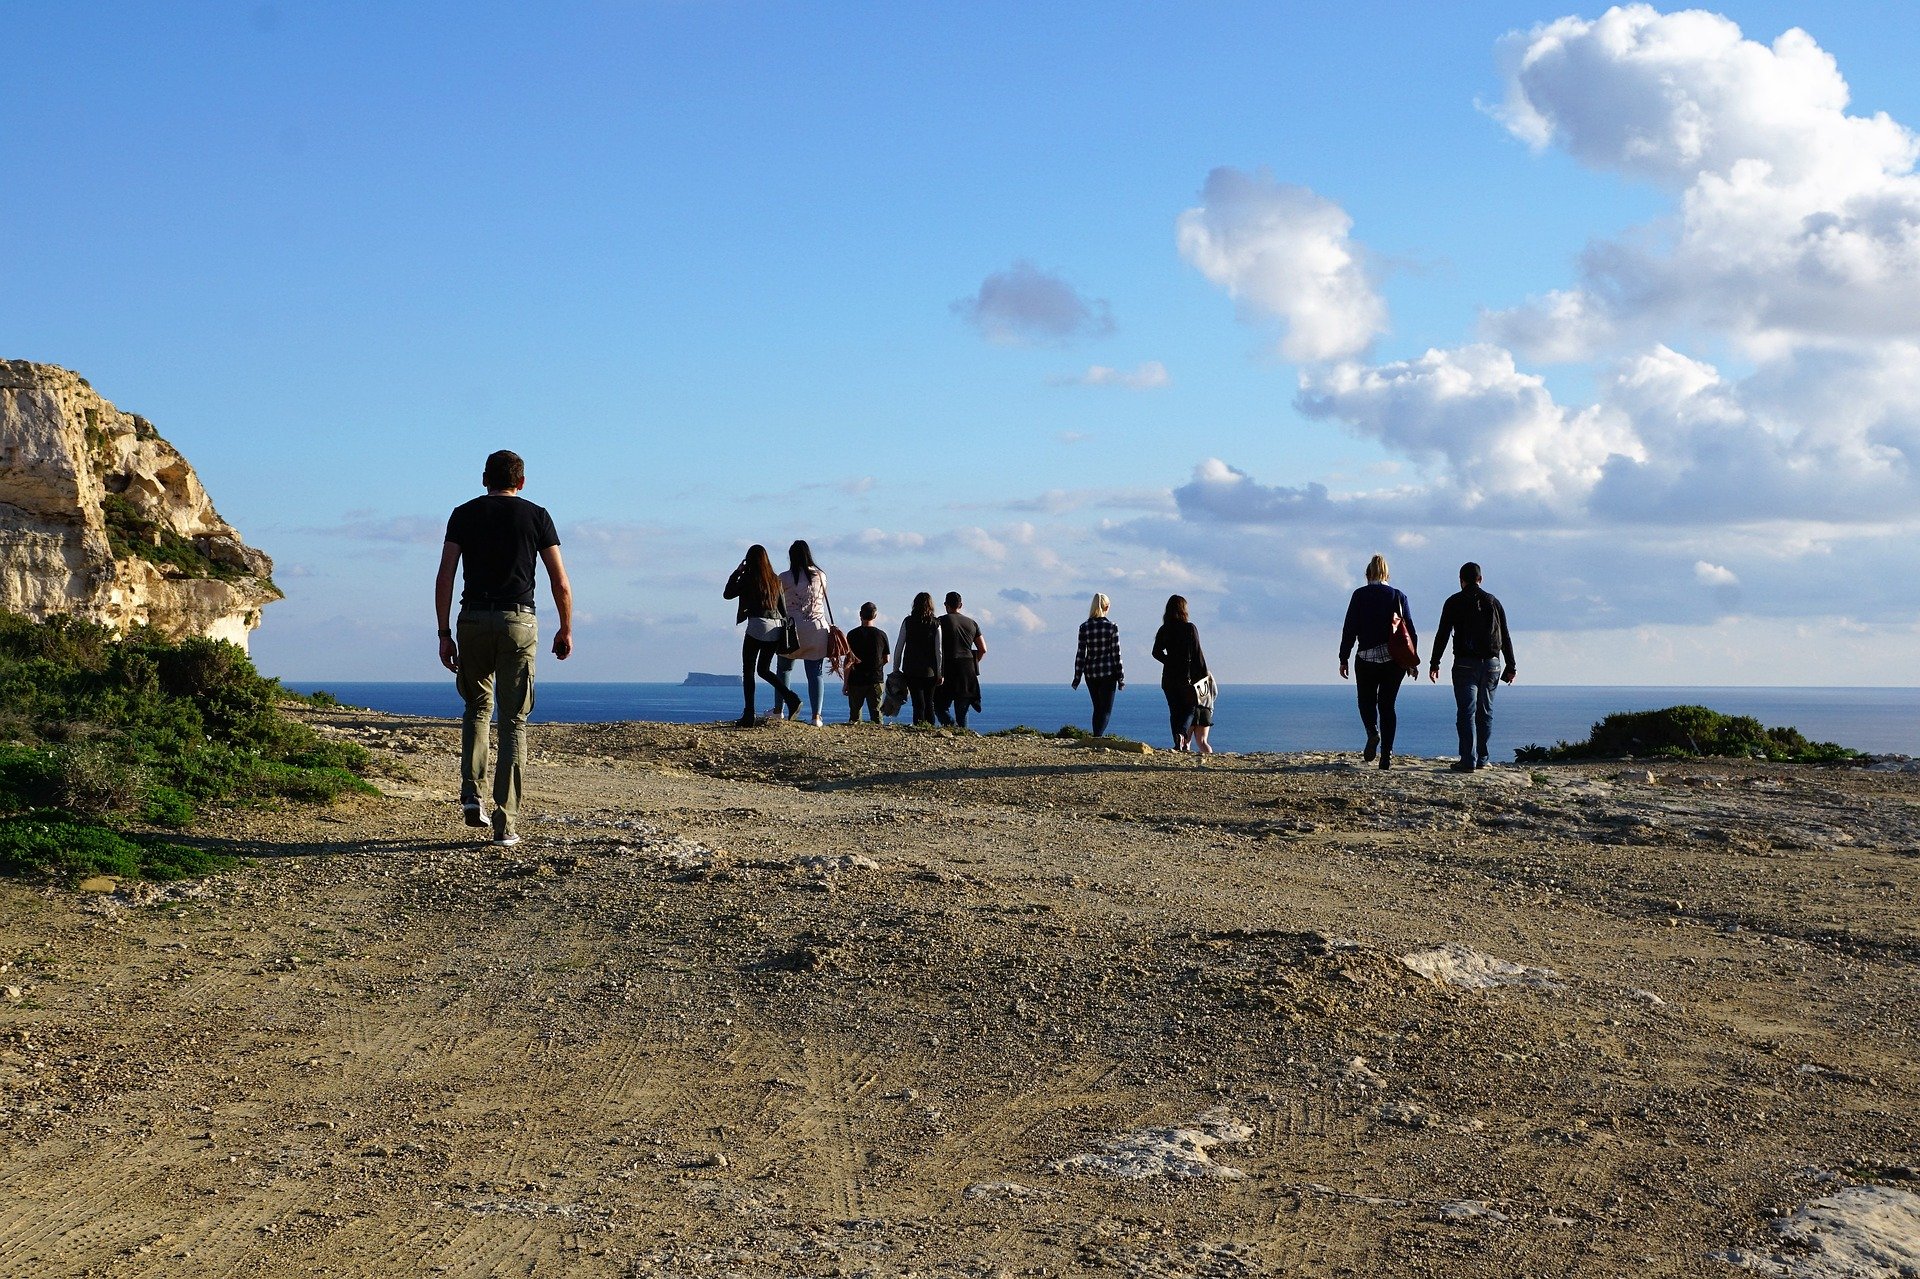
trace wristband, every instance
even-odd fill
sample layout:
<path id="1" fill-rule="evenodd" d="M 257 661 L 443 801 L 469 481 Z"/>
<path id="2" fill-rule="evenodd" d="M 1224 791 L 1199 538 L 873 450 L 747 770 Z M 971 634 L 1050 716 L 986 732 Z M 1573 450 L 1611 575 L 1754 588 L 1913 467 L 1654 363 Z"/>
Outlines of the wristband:
<path id="1" fill-rule="evenodd" d="M 453 631 L 449 629 L 443 628 L 438 630 L 438 635 L 440 638 L 447 639 L 453 638 Z"/>

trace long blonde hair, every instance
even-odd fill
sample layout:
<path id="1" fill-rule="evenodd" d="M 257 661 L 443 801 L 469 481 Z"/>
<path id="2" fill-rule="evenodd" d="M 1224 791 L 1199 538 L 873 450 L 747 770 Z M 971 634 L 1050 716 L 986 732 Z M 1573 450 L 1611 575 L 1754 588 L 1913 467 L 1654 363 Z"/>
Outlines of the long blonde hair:
<path id="1" fill-rule="evenodd" d="M 1110 608 L 1110 598 L 1103 593 L 1095 592 L 1091 599 L 1088 617 L 1092 619 L 1103 617 L 1107 614 Z"/>
<path id="2" fill-rule="evenodd" d="M 1374 554 L 1368 562 L 1365 572 L 1368 583 L 1385 582 L 1389 576 L 1388 562 L 1382 554 Z"/>

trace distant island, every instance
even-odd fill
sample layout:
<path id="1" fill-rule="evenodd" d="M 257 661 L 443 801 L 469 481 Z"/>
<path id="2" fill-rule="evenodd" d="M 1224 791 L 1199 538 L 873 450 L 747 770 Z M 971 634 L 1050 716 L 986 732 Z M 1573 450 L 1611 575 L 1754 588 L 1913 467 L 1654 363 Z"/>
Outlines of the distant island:
<path id="1" fill-rule="evenodd" d="M 739 682 L 739 675 L 720 674 L 694 671 L 688 673 L 681 686 L 686 687 L 727 687 L 735 685 Z"/>

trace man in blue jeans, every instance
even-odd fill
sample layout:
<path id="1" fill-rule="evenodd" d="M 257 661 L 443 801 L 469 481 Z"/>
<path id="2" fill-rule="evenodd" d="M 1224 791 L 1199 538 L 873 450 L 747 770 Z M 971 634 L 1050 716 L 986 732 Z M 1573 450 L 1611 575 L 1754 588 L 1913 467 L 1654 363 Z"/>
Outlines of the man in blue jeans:
<path id="1" fill-rule="evenodd" d="M 1497 682 L 1512 683 L 1518 673 L 1502 603 L 1481 588 L 1482 574 L 1479 564 L 1469 561 L 1460 567 L 1461 590 L 1445 600 L 1428 669 L 1431 681 L 1437 682 L 1443 652 L 1452 637 L 1455 651 L 1451 673 L 1457 708 L 1456 724 L 1460 758 L 1451 768 L 1457 772 L 1470 772 L 1488 765 L 1493 698 Z"/>
<path id="2" fill-rule="evenodd" d="M 457 507 L 449 518 L 435 590 L 440 660 L 454 674 L 463 701 L 461 806 L 467 826 L 491 827 L 494 845 L 509 847 L 521 842 L 516 827 L 522 793 L 526 720 L 533 707 L 536 636 L 534 601 L 536 561 L 545 568 L 558 617 L 552 652 L 563 661 L 571 654 L 572 596 L 553 522 L 546 510 L 518 496 L 525 483 L 523 459 L 503 449 L 488 456 L 482 476 L 486 494 Z M 493 810 L 489 819 L 481 800 L 489 769 L 489 722 L 498 704 L 499 748 L 492 769 Z M 465 583 L 455 630 L 450 621 L 456 569 Z"/>

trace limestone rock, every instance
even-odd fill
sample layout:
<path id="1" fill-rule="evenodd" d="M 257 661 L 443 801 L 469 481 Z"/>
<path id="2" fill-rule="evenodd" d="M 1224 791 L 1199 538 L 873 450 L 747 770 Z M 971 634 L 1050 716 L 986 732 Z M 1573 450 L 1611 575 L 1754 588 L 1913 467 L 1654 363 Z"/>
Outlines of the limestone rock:
<path id="1" fill-rule="evenodd" d="M 200 634 L 245 645 L 264 605 L 282 597 L 271 580 L 272 562 L 221 519 L 188 461 L 146 419 L 119 411 L 73 372 L 50 365 L 0 359 L 0 588 L 0 608 L 41 620 L 55 614 L 74 614 L 122 631 L 145 624 L 171 640 Z"/>

